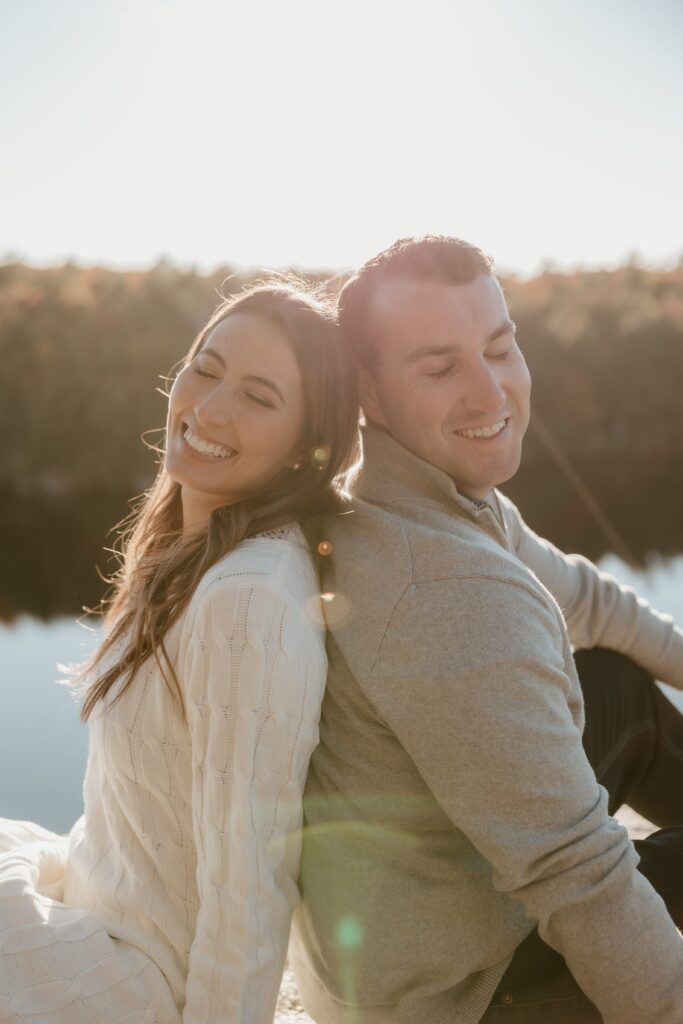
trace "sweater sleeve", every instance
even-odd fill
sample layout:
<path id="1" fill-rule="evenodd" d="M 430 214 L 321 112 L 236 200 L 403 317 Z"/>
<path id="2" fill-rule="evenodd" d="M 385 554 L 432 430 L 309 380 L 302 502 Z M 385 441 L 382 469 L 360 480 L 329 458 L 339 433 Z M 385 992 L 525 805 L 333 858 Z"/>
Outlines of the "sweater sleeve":
<path id="1" fill-rule="evenodd" d="M 637 856 L 624 828 L 607 815 L 607 793 L 597 783 L 581 743 L 581 697 L 577 681 L 570 674 L 571 655 L 558 608 L 541 590 L 493 578 L 459 577 L 410 585 L 397 605 L 366 687 L 379 711 L 410 756 L 443 810 L 491 865 L 494 886 L 522 904 L 529 920 L 537 921 L 541 937 L 563 955 L 581 987 L 599 1008 L 607 1024 L 680 1024 L 683 1001 L 683 942 L 657 893 L 636 869 Z"/>
<path id="2" fill-rule="evenodd" d="M 188 628 L 182 678 L 192 749 L 192 812 L 197 855 L 198 915 L 190 955 L 183 1023 L 192 1024 L 220 1021 L 224 1024 L 272 1024 L 287 946 L 291 913 L 299 895 L 296 885 L 301 840 L 302 794 L 309 758 L 318 740 L 318 722 L 326 669 L 324 648 L 316 628 L 292 596 L 263 582 L 234 579 L 214 584 L 200 597 Z"/>
<path id="3" fill-rule="evenodd" d="M 534 533 L 524 522 L 514 505 L 506 500 L 503 506 L 512 548 L 520 559 L 552 594 L 562 610 L 572 644 L 577 649 L 601 646 L 627 655 L 654 677 L 679 689 L 683 689 L 683 631 L 674 622 L 671 616 L 658 612 L 646 600 L 580 555 L 567 555 Z"/>

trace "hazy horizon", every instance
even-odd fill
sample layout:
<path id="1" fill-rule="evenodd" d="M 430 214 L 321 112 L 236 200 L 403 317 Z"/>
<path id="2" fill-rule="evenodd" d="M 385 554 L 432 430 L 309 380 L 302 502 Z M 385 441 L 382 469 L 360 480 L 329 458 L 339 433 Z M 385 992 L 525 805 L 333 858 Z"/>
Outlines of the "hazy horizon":
<path id="1" fill-rule="evenodd" d="M 494 257 L 500 273 L 534 276 L 546 261 L 561 270 L 618 266 L 635 253 L 643 265 L 669 266 L 681 259 L 683 64 L 680 60 L 683 8 L 671 0 L 644 5 L 634 0 L 520 0 L 512 7 L 504 0 L 425 0 L 419 9 L 403 0 L 349 0 L 342 6 L 305 0 L 238 5 L 220 0 L 75 0 L 59 5 L 51 0 L 9 1 L 0 8 L 0 104 L 7 157 L 0 168 L 3 203 L 0 252 L 38 267 L 66 262 L 143 270 L 165 257 L 176 265 L 207 271 L 218 266 L 345 270 L 357 266 L 400 236 L 442 233 L 468 238 Z"/>
<path id="2" fill-rule="evenodd" d="M 276 265 L 256 264 L 243 264 L 231 259 L 228 255 L 223 262 L 202 264 L 198 261 L 176 259 L 163 253 L 144 263 L 134 264 L 118 263 L 114 261 L 88 261 L 75 257 L 64 256 L 44 261 L 30 260 L 10 251 L 0 254 L 0 267 L 17 263 L 39 270 L 59 269 L 65 266 L 74 266 L 82 270 L 97 269 L 119 273 L 145 273 L 165 263 L 181 272 L 195 272 L 207 277 L 226 267 L 238 273 L 285 272 L 345 274 L 354 271 L 354 266 L 321 266 L 293 263 Z M 646 261 L 636 252 L 626 253 L 623 258 L 607 264 L 601 263 L 590 264 L 586 261 L 564 265 L 550 258 L 541 258 L 535 270 L 523 272 L 513 267 L 494 265 L 494 272 L 501 277 L 513 276 L 521 280 L 532 278 L 546 272 L 566 274 L 589 272 L 615 271 L 627 265 L 632 265 L 653 272 L 671 270 L 683 264 L 683 243 L 680 252 L 670 258 L 659 261 Z"/>

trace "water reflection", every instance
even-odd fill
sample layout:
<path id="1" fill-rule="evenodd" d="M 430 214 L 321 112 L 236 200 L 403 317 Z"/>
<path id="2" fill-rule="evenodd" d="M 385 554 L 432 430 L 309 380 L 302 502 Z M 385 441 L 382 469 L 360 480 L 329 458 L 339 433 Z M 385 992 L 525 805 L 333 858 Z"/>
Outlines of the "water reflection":
<path id="1" fill-rule="evenodd" d="M 610 530 L 618 535 L 628 552 L 624 559 L 636 567 L 645 568 L 653 558 L 678 556 L 683 550 L 683 488 L 677 485 L 680 474 L 680 457 L 653 455 L 647 458 L 619 457 L 585 459 L 573 466 L 589 499 L 596 503 L 609 524 Z M 580 553 L 596 562 L 616 549 L 606 532 L 598 524 L 577 491 L 558 468 L 549 462 L 526 457 L 515 477 L 502 488 L 518 506 L 528 524 L 538 533 L 565 551 Z"/>
<path id="2" fill-rule="evenodd" d="M 77 496 L 61 495 L 0 496 L 0 622 L 25 613 L 46 620 L 59 615 L 78 615 L 84 605 L 96 605 L 106 589 L 95 568 L 107 575 L 116 567 L 106 550 L 115 540 L 109 529 L 129 512 L 128 494 L 101 492 Z M 653 557 L 678 555 L 683 549 L 683 488 L 670 486 L 680 469 L 671 458 L 641 460 L 588 460 L 579 467 L 583 482 L 625 544 L 633 564 L 644 568 Z M 517 476 L 504 487 L 531 527 L 566 551 L 579 552 L 596 561 L 615 548 L 558 469 L 533 458 L 524 462 Z"/>
<path id="3" fill-rule="evenodd" d="M 99 637 L 81 628 L 73 618 L 62 618 L 45 623 L 22 615 L 12 626 L 0 627 L 0 663 L 2 667 L 2 742 L 0 746 L 0 816 L 33 820 L 58 832 L 68 830 L 82 810 L 81 790 L 87 756 L 87 730 L 79 721 L 79 709 L 72 690 L 55 682 L 60 676 L 57 664 L 82 661 L 93 649 Z"/>
<path id="4" fill-rule="evenodd" d="M 96 567 L 105 575 L 113 572 L 114 564 L 104 548 L 112 545 L 113 535 L 106 536 L 111 527 L 128 513 L 127 495 L 103 493 L 74 496 L 5 496 L 0 504 L 0 621 L 11 622 L 16 616 L 27 613 L 45 621 L 59 616 L 80 614 L 83 605 L 92 606 L 98 603 L 106 588 L 99 576 Z"/>
<path id="5" fill-rule="evenodd" d="M 87 731 L 79 722 L 77 705 L 70 691 L 54 682 L 58 675 L 57 663 L 82 660 L 92 649 L 98 637 L 84 631 L 73 618 L 61 618 L 48 624 L 22 616 L 11 626 L 0 626 L 0 663 L 3 667 L 2 690 L 3 710 L 0 752 L 0 816 L 34 820 L 57 831 L 67 831 L 82 811 L 81 788 L 86 759 Z M 683 557 L 653 564 L 646 574 L 635 572 L 611 555 L 599 564 L 603 568 L 634 588 L 661 610 L 671 614 L 683 625 Z M 669 695 L 683 711 L 683 693 L 669 689 Z"/>

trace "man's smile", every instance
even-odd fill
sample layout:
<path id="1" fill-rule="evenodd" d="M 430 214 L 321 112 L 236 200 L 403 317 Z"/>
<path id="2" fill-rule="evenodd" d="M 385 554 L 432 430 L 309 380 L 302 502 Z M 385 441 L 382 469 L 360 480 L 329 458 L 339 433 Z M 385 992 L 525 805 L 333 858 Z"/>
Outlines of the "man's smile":
<path id="1" fill-rule="evenodd" d="M 457 436 L 465 438 L 469 440 L 486 441 L 499 439 L 504 433 L 510 421 L 509 417 L 495 422 L 489 425 L 471 428 L 467 428 L 453 431 Z"/>

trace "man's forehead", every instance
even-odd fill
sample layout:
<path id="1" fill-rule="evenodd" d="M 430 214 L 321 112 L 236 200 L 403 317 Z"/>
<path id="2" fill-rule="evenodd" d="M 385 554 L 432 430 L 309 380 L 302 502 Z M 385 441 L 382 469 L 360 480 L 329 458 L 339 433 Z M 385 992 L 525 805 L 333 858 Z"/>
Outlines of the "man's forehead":
<path id="1" fill-rule="evenodd" d="M 473 281 L 461 284 L 452 284 L 440 281 L 397 278 L 382 283 L 375 291 L 372 304 L 373 332 L 382 339 L 392 340 L 396 344 L 425 341 L 427 335 L 431 342 L 455 343 L 473 336 L 486 335 L 497 329 L 508 317 L 507 306 L 500 286 L 494 276 L 482 275 Z"/>

